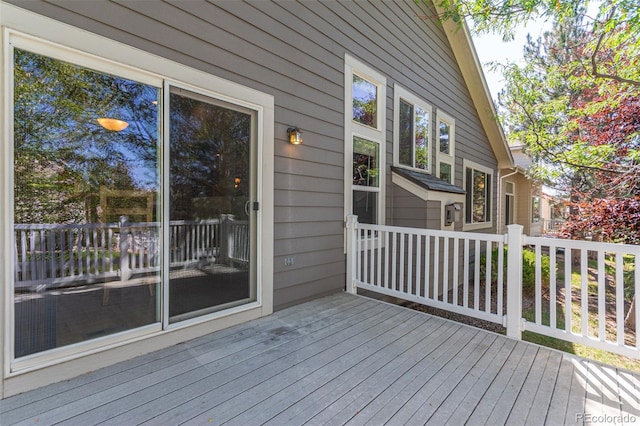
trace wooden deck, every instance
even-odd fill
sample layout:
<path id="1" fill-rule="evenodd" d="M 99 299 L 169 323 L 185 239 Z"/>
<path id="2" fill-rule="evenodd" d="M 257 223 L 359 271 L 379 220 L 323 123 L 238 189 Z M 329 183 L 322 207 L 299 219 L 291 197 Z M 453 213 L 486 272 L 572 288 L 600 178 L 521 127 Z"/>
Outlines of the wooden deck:
<path id="1" fill-rule="evenodd" d="M 65 424 L 78 425 L 105 424 L 118 425 L 231 424 L 235 425 L 366 424 L 514 424 L 579 424 L 589 416 L 626 416 L 640 424 L 640 376 L 628 372 L 421 313 L 358 296 L 338 294 L 283 310 L 264 318 L 124 362 L 71 380 L 0 400 L 0 424 Z"/>

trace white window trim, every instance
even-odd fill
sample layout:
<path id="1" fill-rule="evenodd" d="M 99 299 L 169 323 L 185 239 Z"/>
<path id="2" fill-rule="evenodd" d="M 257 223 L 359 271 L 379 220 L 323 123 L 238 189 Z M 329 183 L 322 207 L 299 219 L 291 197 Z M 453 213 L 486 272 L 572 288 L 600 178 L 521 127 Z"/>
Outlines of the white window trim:
<path id="1" fill-rule="evenodd" d="M 4 349 L 0 354 L 4 372 L 0 380 L 0 394 L 10 394 L 15 391 L 7 391 L 10 377 L 11 389 L 20 389 L 39 386 L 50 382 L 54 376 L 59 380 L 130 357 L 130 353 L 141 354 L 219 329 L 273 313 L 273 239 L 274 217 L 273 209 L 274 167 L 274 100 L 273 96 L 92 33 L 5 3 L 0 2 L 0 16 L 2 56 L 0 62 L 2 89 L 0 96 L 0 111 L 4 129 L 0 135 L 3 172 L 0 176 L 0 195 L 6 200 L 13 200 L 13 69 L 12 46 L 20 47 L 62 60 L 66 60 L 104 72 L 115 74 L 156 86 L 166 80 L 182 83 L 186 87 L 192 87 L 215 98 L 257 111 L 257 177 L 256 200 L 260 206 L 257 221 L 257 233 L 262 238 L 257 249 L 257 302 L 205 316 L 192 323 L 192 327 L 172 328 L 171 332 L 161 331 L 155 325 L 42 353 L 27 357 L 22 365 L 12 362 L 13 336 L 13 285 L 5 285 L 0 294 L 0 310 L 4 311 L 2 318 L 4 326 L 0 328 Z M 7 209 L 0 213 L 1 253 L 13 253 L 13 210 Z M 0 267 L 0 275 L 5 283 L 13 283 L 14 267 L 13 262 L 4 262 Z M 37 379 L 25 373 L 47 367 Z M 75 369 L 59 363 L 74 359 Z M 116 354 L 111 350 L 124 345 L 130 347 Z M 110 356 L 102 355 L 107 350 Z"/>
<path id="2" fill-rule="evenodd" d="M 427 173 L 432 173 L 433 167 L 433 150 L 432 141 L 433 127 L 432 106 L 398 85 L 394 83 L 394 104 L 393 137 L 393 165 L 399 167 Z M 427 169 L 423 169 L 401 164 L 399 158 L 399 146 L 400 130 L 399 126 L 400 116 L 400 103 L 401 99 L 414 106 L 414 114 L 413 121 L 415 124 L 415 105 L 426 111 L 428 115 L 429 125 L 427 136 L 427 146 L 428 160 Z M 412 146 L 415 154 L 415 131 L 412 137 Z"/>
<path id="3" fill-rule="evenodd" d="M 345 217 L 352 214 L 353 208 L 353 198 L 352 193 L 354 189 L 379 193 L 378 201 L 377 224 L 385 224 L 385 198 L 386 176 L 386 92 L 386 77 L 369 66 L 345 53 L 345 70 L 344 74 L 345 94 L 344 102 L 345 110 L 345 118 L 344 125 L 345 129 L 344 140 L 345 157 L 344 188 L 344 213 Z M 354 135 L 379 144 L 379 186 L 374 189 L 370 187 L 352 186 L 353 176 L 353 139 Z M 352 83 L 354 74 L 359 76 L 375 84 L 378 88 L 377 105 L 377 128 L 363 125 L 353 120 L 352 113 L 353 92 Z"/>
<path id="4" fill-rule="evenodd" d="M 490 212 L 491 220 L 486 222 L 466 223 L 466 209 L 470 207 L 465 204 L 465 208 L 463 218 L 463 231 L 482 229 L 493 227 L 495 213 L 494 215 L 496 204 L 493 196 L 495 192 L 495 185 L 494 178 L 496 174 L 494 170 L 490 168 L 465 159 L 463 161 L 463 186 L 466 191 L 470 191 L 466 186 L 467 178 L 466 174 L 467 172 L 467 168 L 480 171 L 489 175 L 489 179 L 491 182 L 491 192 L 489 196 L 491 200 L 491 205 Z"/>
<path id="5" fill-rule="evenodd" d="M 451 182 L 449 183 L 455 184 L 455 119 L 451 116 L 438 109 L 436 113 L 435 130 L 436 137 L 434 142 L 436 151 L 435 162 L 435 175 L 440 178 L 440 163 L 448 163 L 451 167 Z M 449 150 L 449 154 L 442 153 L 440 149 L 439 130 L 440 122 L 443 122 L 449 125 L 450 133 Z"/>

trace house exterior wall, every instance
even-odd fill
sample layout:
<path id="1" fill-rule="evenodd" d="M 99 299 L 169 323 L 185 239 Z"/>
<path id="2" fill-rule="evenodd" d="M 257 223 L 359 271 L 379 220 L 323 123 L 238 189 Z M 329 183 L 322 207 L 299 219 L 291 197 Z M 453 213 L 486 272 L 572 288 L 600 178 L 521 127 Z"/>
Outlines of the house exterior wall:
<path id="1" fill-rule="evenodd" d="M 440 110 L 456 120 L 454 185 L 463 186 L 463 159 L 470 159 L 483 166 L 496 170 L 493 176 L 492 226 L 480 232 L 495 232 L 497 220 L 497 163 L 443 28 L 434 20 L 435 10 L 426 2 L 399 0 L 383 2 L 276 2 L 266 1 L 252 2 L 230 1 L 196 2 L 127 1 L 57 2 L 8 0 L 13 4 L 50 18 L 270 95 L 274 96 L 274 190 L 272 195 L 274 206 L 273 249 L 273 307 L 277 309 L 344 288 L 345 266 L 344 243 L 344 69 L 345 53 L 354 56 L 386 77 L 386 176 L 386 223 L 439 228 L 442 220 L 442 207 L 439 202 L 413 199 L 392 184 L 390 168 L 393 150 L 393 86 L 397 84 L 432 105 L 434 114 Z M 296 125 L 303 130 L 304 144 L 296 147 L 288 143 L 286 129 Z M 291 258 L 294 264 L 285 266 L 285 259 Z"/>
<path id="2" fill-rule="evenodd" d="M 276 2 L 185 2 L 173 5 L 161 2 L 128 2 L 121 4 L 103 0 L 94 2 L 45 3 L 40 1 L 15 3 L 36 12 L 275 96 L 275 152 L 274 305 L 276 309 L 306 298 L 342 289 L 344 278 L 342 179 L 344 142 L 342 133 L 344 84 L 343 79 L 344 53 L 352 54 L 387 77 L 387 158 L 392 158 L 393 83 L 397 83 L 456 119 L 455 184 L 462 186 L 463 158 L 472 158 L 474 162 L 496 169 L 496 161 L 443 30 L 435 21 L 424 17 L 433 16 L 433 10 L 412 1 L 360 3 L 288 2 L 284 5 Z M 304 146 L 294 147 L 285 142 L 287 126 L 296 125 L 304 130 Z M 393 191 L 387 190 L 387 217 L 391 222 L 396 214 L 389 199 Z M 284 266 L 285 257 L 295 257 L 293 266 Z"/>

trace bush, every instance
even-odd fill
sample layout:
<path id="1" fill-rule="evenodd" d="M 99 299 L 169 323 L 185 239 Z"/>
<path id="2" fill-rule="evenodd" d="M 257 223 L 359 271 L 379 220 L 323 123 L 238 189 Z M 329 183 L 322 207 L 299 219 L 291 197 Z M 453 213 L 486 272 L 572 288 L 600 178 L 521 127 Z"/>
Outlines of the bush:
<path id="1" fill-rule="evenodd" d="M 528 248 L 523 248 L 523 267 L 522 276 L 523 294 L 530 296 L 534 294 L 535 290 L 535 274 L 536 260 L 535 251 Z M 541 254 L 541 266 L 542 282 L 543 286 L 549 284 L 550 268 L 550 259 L 549 255 Z M 491 276 L 491 280 L 494 285 L 497 283 L 498 257 L 498 248 L 492 249 Z M 480 259 L 481 263 L 480 268 L 481 282 L 484 282 L 486 275 L 486 255 L 482 255 Z M 504 251 L 504 278 L 506 283 L 507 265 L 507 256 L 508 250 L 505 246 Z"/>

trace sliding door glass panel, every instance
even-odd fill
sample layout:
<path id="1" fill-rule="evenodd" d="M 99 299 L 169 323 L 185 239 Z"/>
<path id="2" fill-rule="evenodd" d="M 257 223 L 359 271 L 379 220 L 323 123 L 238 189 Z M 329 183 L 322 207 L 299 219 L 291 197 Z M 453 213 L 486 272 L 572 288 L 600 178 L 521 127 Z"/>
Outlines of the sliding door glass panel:
<path id="1" fill-rule="evenodd" d="M 159 321 L 159 230 L 158 215 L 159 173 L 158 150 L 159 124 L 159 88 L 93 70 L 19 49 L 14 49 L 14 254 L 14 354 L 17 358 L 133 329 Z"/>
<path id="2" fill-rule="evenodd" d="M 173 87 L 170 92 L 169 219 L 169 322 L 175 322 L 256 300 L 252 277 L 252 243 L 253 217 L 251 200 L 252 178 L 252 151 L 254 113 L 192 92 Z"/>

